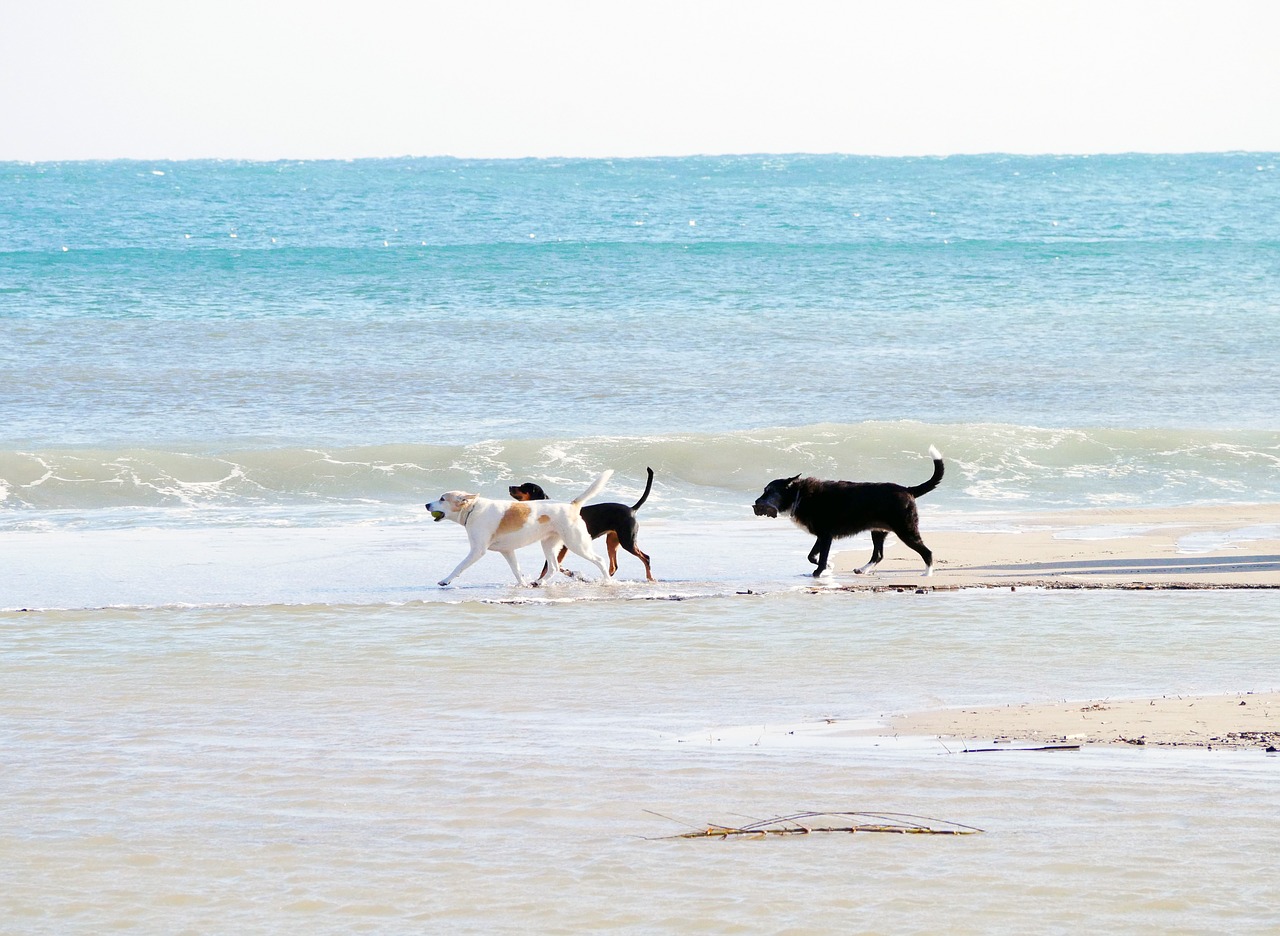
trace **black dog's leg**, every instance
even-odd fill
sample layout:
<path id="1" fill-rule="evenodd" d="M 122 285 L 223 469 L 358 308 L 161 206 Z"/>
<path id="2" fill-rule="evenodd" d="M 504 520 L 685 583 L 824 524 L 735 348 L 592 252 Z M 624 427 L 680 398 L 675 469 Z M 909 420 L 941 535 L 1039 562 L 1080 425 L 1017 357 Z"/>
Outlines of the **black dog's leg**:
<path id="1" fill-rule="evenodd" d="M 817 578 L 822 575 L 827 568 L 827 564 L 832 541 L 832 537 L 820 537 L 813 550 L 818 554 L 816 562 L 817 568 L 812 575 Z M 813 561 L 813 555 L 811 552 L 810 560 Z"/>
<path id="2" fill-rule="evenodd" d="M 818 537 L 807 558 L 810 563 L 817 565 L 819 564 L 819 556 L 821 552 L 823 544 L 823 537 Z"/>
<path id="3" fill-rule="evenodd" d="M 931 550 L 925 545 L 919 534 L 918 530 L 913 527 L 894 530 L 900 540 L 919 554 L 924 561 L 926 568 L 924 574 L 928 578 L 932 573 L 933 558 Z"/>
<path id="4" fill-rule="evenodd" d="M 873 530 L 871 532 L 873 547 L 872 555 L 869 560 L 864 566 L 854 570 L 856 574 L 862 574 L 870 571 L 882 561 L 884 553 L 884 546 L 887 535 L 887 531 Z"/>

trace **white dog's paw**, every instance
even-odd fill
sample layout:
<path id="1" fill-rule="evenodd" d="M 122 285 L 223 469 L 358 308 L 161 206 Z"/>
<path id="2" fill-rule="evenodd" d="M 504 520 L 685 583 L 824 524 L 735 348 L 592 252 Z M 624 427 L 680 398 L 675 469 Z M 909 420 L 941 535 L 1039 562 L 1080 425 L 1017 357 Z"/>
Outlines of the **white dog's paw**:
<path id="1" fill-rule="evenodd" d="M 451 584 L 449 579 L 445 579 L 438 582 L 438 587 L 447 587 Z"/>

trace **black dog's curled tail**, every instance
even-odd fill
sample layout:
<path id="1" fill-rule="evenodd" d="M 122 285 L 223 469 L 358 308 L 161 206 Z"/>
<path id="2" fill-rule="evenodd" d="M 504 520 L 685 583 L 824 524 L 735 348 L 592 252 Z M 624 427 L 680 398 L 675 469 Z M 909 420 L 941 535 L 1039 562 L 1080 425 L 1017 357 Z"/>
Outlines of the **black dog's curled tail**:
<path id="1" fill-rule="evenodd" d="M 648 475 L 646 486 L 641 497 L 631 508 L 632 512 L 637 511 L 646 501 L 649 496 L 653 480 L 654 474 L 652 468 L 646 468 Z"/>
<path id="2" fill-rule="evenodd" d="M 934 470 L 930 479 L 922 484 L 908 489 L 909 493 L 914 497 L 919 497 L 932 491 L 940 484 L 944 474 L 944 464 L 941 454 L 935 446 L 931 445 L 929 451 L 934 463 Z"/>

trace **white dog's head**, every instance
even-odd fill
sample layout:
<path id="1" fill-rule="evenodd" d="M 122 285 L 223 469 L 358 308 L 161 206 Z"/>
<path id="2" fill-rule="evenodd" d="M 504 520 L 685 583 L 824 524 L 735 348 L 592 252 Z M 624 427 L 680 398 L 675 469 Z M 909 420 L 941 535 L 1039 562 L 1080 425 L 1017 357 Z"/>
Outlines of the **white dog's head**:
<path id="1" fill-rule="evenodd" d="M 463 522 L 463 515 L 473 505 L 479 495 L 458 491 L 451 491 L 443 494 L 436 500 L 424 505 L 436 522 L 447 518 L 459 523 Z"/>

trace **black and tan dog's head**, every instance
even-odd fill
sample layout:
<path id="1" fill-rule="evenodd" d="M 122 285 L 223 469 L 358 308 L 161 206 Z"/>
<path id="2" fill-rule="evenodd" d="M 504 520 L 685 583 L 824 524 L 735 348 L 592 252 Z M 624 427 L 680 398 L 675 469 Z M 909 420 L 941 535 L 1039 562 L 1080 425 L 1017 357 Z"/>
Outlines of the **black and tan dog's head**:
<path id="1" fill-rule="evenodd" d="M 774 480 L 767 485 L 759 498 L 754 502 L 753 509 L 756 516 L 767 516 L 774 519 L 781 513 L 789 513 L 793 510 L 798 494 L 799 488 L 797 483 L 800 478 L 800 474 L 790 478 Z"/>
<path id="2" fill-rule="evenodd" d="M 509 492 L 512 498 L 518 501 L 547 500 L 549 497 L 541 487 L 535 483 L 527 482 L 520 485 L 514 485 L 509 487 Z"/>

